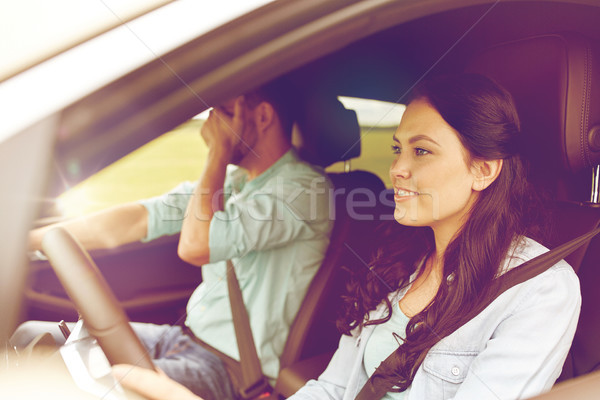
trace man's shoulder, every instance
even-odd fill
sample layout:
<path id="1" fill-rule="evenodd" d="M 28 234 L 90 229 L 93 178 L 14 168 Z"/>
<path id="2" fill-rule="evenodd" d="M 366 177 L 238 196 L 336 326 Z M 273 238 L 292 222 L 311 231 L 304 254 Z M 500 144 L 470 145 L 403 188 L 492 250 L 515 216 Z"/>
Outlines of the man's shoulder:
<path id="1" fill-rule="evenodd" d="M 299 158 L 297 158 L 281 166 L 281 172 L 294 175 L 303 176 L 307 175 L 314 176 L 322 176 L 326 177 L 327 175 L 325 171 L 322 167 L 312 164 Z"/>
<path id="2" fill-rule="evenodd" d="M 311 187 L 324 185 L 328 187 L 332 187 L 331 181 L 322 167 L 311 164 L 299 158 L 295 158 L 280 166 L 276 174 L 273 175 L 269 181 L 272 185 L 275 182 L 282 182 L 295 186 Z"/>

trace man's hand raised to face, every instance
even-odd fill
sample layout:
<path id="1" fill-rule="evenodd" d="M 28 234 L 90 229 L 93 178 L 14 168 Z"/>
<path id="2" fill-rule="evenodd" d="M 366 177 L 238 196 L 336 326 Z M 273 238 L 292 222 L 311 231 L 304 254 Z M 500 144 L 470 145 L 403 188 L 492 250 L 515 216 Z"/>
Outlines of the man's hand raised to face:
<path id="1" fill-rule="evenodd" d="M 246 154 L 250 148 L 245 133 L 248 124 L 247 121 L 246 109 L 243 96 L 240 96 L 233 100 L 213 109 L 210 113 L 209 117 L 203 126 L 201 131 L 201 135 L 209 149 L 210 153 L 217 154 L 225 159 L 229 163 L 236 161 L 236 153 L 241 153 Z"/>
<path id="2" fill-rule="evenodd" d="M 223 210 L 223 200 L 220 194 L 223 189 L 227 164 L 237 164 L 250 149 L 248 143 L 249 121 L 243 97 L 239 96 L 212 110 L 201 130 L 201 135 L 208 147 L 208 155 L 205 161 L 204 169 L 188 205 L 186 215 L 193 216 L 183 220 L 178 249 L 178 255 L 185 261 L 194 265 L 200 266 L 210 261 L 209 235 L 210 231 L 210 222 L 215 212 Z"/>

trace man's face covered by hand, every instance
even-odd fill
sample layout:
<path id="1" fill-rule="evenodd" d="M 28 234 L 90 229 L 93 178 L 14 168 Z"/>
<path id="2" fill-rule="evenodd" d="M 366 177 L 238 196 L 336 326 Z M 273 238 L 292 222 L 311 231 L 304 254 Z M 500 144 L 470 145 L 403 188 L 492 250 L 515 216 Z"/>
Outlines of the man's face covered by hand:
<path id="1" fill-rule="evenodd" d="M 249 153 L 254 152 L 253 149 L 258 139 L 258 134 L 254 117 L 255 108 L 250 107 L 246 104 L 243 95 L 225 102 L 211 111 L 209 117 L 203 126 L 201 134 L 209 149 L 224 152 L 226 153 L 230 163 L 240 165 Z"/>

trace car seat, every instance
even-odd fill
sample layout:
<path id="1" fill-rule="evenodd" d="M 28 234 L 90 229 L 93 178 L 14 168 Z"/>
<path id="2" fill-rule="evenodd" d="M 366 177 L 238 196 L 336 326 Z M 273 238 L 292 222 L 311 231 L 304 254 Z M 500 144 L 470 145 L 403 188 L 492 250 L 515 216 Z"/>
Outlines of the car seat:
<path id="1" fill-rule="evenodd" d="M 348 268 L 364 268 L 375 239 L 373 232 L 380 219 L 379 194 L 385 190 L 385 185 L 374 173 L 357 170 L 343 173 L 328 173 L 334 188 L 332 209 L 335 220 L 328 249 L 322 265 L 313 280 L 291 327 L 280 361 L 280 374 L 275 385 L 274 398 L 279 395 L 287 397 L 294 393 L 310 378 L 316 378 L 317 374 L 325 368 L 337 346 L 340 334 L 334 323 L 342 303 L 341 296 L 345 289 Z M 300 156 L 314 164 L 326 167 L 336 162 L 349 160 L 360 155 L 360 129 L 355 111 L 346 109 L 338 99 L 332 96 L 315 95 L 306 99 L 298 123 L 302 138 L 299 150 Z M 360 212 L 354 207 L 358 204 L 364 206 Z"/>
<path id="2" fill-rule="evenodd" d="M 546 193 L 551 199 L 549 206 L 553 228 L 545 244 L 552 248 L 600 225 L 600 208 L 597 183 L 600 160 L 600 54 L 598 44 L 580 35 L 568 32 L 535 36 L 500 44 L 483 51 L 467 62 L 466 71 L 481 73 L 497 81 L 513 95 L 520 117 L 524 143 L 522 154 L 529 163 L 529 178 L 537 189 Z M 600 368 L 600 311 L 597 307 L 600 302 L 600 238 L 596 238 L 566 258 L 577 273 L 581 282 L 582 304 L 580 319 L 573 343 L 559 380 L 579 376 Z"/>

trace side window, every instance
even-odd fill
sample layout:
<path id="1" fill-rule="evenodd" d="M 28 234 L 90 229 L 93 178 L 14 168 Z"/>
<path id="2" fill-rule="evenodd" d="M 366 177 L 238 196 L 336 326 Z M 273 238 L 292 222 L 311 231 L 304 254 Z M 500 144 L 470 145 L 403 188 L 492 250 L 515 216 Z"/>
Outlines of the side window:
<path id="1" fill-rule="evenodd" d="M 79 216 L 118 204 L 159 195 L 171 189 L 181 182 L 188 180 L 198 180 L 207 150 L 199 132 L 208 114 L 203 113 L 137 149 L 63 193 L 56 199 L 56 214 L 67 217 Z"/>
<path id="2" fill-rule="evenodd" d="M 181 182 L 187 180 L 196 181 L 200 174 L 207 149 L 199 134 L 202 125 L 209 114 L 205 112 L 188 121 L 139 148 L 63 193 L 57 198 L 55 213 L 65 217 L 74 217 L 103 209 L 118 204 L 159 195 L 171 189 Z M 390 149 L 391 139 L 405 109 L 405 105 L 381 101 L 340 96 L 339 99 L 346 108 L 355 110 L 361 129 L 361 156 L 351 160 L 351 168 L 368 170 L 376 174 L 389 186 L 388 172 L 392 157 Z M 336 163 L 326 169 L 331 172 L 344 171 L 344 163 Z"/>
<path id="3" fill-rule="evenodd" d="M 346 108 L 354 110 L 357 114 L 358 121 L 361 128 L 361 156 L 350 161 L 351 169 L 364 169 L 372 172 L 379 176 L 387 186 L 390 186 L 388 170 L 392 160 L 392 154 L 390 148 L 392 137 L 400 121 L 406 106 L 402 104 L 375 100 L 340 96 L 338 98 Z M 339 172 L 344 170 L 344 163 L 336 163 L 326 169 L 331 172 Z"/>

